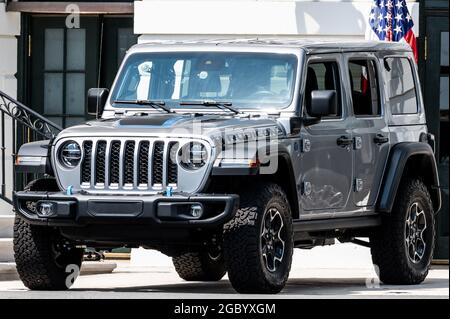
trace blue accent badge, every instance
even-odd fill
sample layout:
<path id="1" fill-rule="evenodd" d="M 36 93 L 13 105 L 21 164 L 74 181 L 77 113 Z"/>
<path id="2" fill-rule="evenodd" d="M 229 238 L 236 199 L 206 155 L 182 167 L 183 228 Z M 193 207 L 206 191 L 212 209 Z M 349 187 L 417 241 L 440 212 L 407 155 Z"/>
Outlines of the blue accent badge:
<path id="1" fill-rule="evenodd" d="M 71 185 L 69 185 L 66 191 L 66 195 L 73 195 L 73 186 Z"/>
<path id="2" fill-rule="evenodd" d="M 166 187 L 166 189 L 165 196 L 170 197 L 173 195 L 173 188 L 170 186 Z"/>

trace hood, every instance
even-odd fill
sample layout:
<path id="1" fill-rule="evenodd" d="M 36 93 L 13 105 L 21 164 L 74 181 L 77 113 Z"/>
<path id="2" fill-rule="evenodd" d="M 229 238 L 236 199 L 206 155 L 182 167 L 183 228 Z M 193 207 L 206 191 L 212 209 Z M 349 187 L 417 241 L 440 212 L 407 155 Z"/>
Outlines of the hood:
<path id="1" fill-rule="evenodd" d="M 275 120 L 265 117 L 235 117 L 219 115 L 168 114 L 157 115 L 136 115 L 118 118 L 102 119 L 75 126 L 68 128 L 61 132 L 58 138 L 74 136 L 180 136 L 204 136 L 211 137 L 218 134 L 252 129 L 269 128 L 281 130 L 281 126 Z"/>

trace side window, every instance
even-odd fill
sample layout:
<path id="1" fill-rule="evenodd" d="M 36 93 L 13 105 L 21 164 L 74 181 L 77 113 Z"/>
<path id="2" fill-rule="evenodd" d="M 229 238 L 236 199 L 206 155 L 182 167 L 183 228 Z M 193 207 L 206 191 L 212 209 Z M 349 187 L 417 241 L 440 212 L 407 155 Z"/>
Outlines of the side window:
<path id="1" fill-rule="evenodd" d="M 335 90 L 337 94 L 338 105 L 337 114 L 333 114 L 326 118 L 332 118 L 341 117 L 342 113 L 341 92 L 340 83 L 339 68 L 337 62 L 322 62 L 318 63 L 311 63 L 308 65 L 305 92 L 304 105 L 308 113 L 311 107 L 311 95 L 312 91 L 319 90 Z"/>
<path id="2" fill-rule="evenodd" d="M 348 64 L 349 68 L 350 85 L 353 104 L 353 109 L 355 116 L 376 116 L 381 114 L 379 95 L 378 77 L 377 76 L 376 65 L 374 61 L 362 59 L 356 59 L 354 60 L 350 59 Z"/>
<path id="3" fill-rule="evenodd" d="M 400 114 L 414 114 L 418 112 L 418 107 L 415 83 L 413 74 L 413 70 L 410 61 L 406 58 L 386 58 L 384 63 L 386 80 L 387 81 L 388 95 L 390 103 L 391 112 L 395 115 Z"/>

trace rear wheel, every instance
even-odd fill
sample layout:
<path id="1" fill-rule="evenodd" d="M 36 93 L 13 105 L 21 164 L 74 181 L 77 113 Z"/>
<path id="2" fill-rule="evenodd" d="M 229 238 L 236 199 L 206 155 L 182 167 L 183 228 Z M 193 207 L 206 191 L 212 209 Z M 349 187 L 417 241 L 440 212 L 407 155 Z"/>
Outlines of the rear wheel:
<path id="1" fill-rule="evenodd" d="M 393 210 L 390 214 L 383 216 L 382 225 L 370 238 L 373 264 L 378 267 L 380 280 L 386 284 L 419 284 L 426 278 L 431 264 L 435 243 L 435 223 L 433 205 L 427 188 L 421 180 L 407 177 L 402 183 L 399 189 Z"/>
<path id="2" fill-rule="evenodd" d="M 183 254 L 172 258 L 173 263 L 176 271 L 181 278 L 187 281 L 220 281 L 226 273 L 226 269 L 222 252 L 219 250 L 212 252 L 192 252 Z"/>
<path id="3" fill-rule="evenodd" d="M 240 206 L 234 218 L 224 226 L 224 252 L 229 278 L 234 288 L 241 293 L 278 293 L 283 289 L 287 281 L 291 266 L 293 250 L 292 219 L 289 203 L 283 190 L 277 184 L 264 184 L 242 194 L 241 193 Z"/>

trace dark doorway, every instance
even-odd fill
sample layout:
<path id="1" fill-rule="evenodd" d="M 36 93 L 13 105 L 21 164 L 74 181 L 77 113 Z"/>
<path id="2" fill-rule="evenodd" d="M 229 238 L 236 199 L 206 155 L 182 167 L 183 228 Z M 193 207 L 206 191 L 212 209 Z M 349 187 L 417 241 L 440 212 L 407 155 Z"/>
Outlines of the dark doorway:
<path id="1" fill-rule="evenodd" d="M 429 129 L 435 136 L 437 141 L 436 156 L 439 167 L 440 182 L 442 187 L 442 199 L 443 199 L 441 212 L 437 216 L 437 245 L 435 255 L 435 259 L 448 259 L 449 247 L 449 149 L 448 141 L 449 131 L 449 33 L 448 10 L 448 2 L 446 10 L 441 9 L 437 10 L 428 9 L 425 14 L 424 23 L 426 31 L 425 52 L 423 68 L 424 74 L 423 80 L 424 86 L 424 92 L 427 120 Z"/>
<path id="2" fill-rule="evenodd" d="M 86 91 L 92 87 L 110 87 L 113 81 L 118 68 L 128 48 L 137 42 L 137 36 L 133 34 L 133 17 L 101 16 L 85 16 L 81 18 L 80 28 L 72 29 L 66 27 L 66 20 L 64 16 L 31 16 L 30 21 L 29 36 L 29 64 L 30 62 L 28 89 L 30 96 L 28 103 L 41 114 L 63 127 L 68 127 L 83 122 L 89 118 L 86 112 Z"/>

